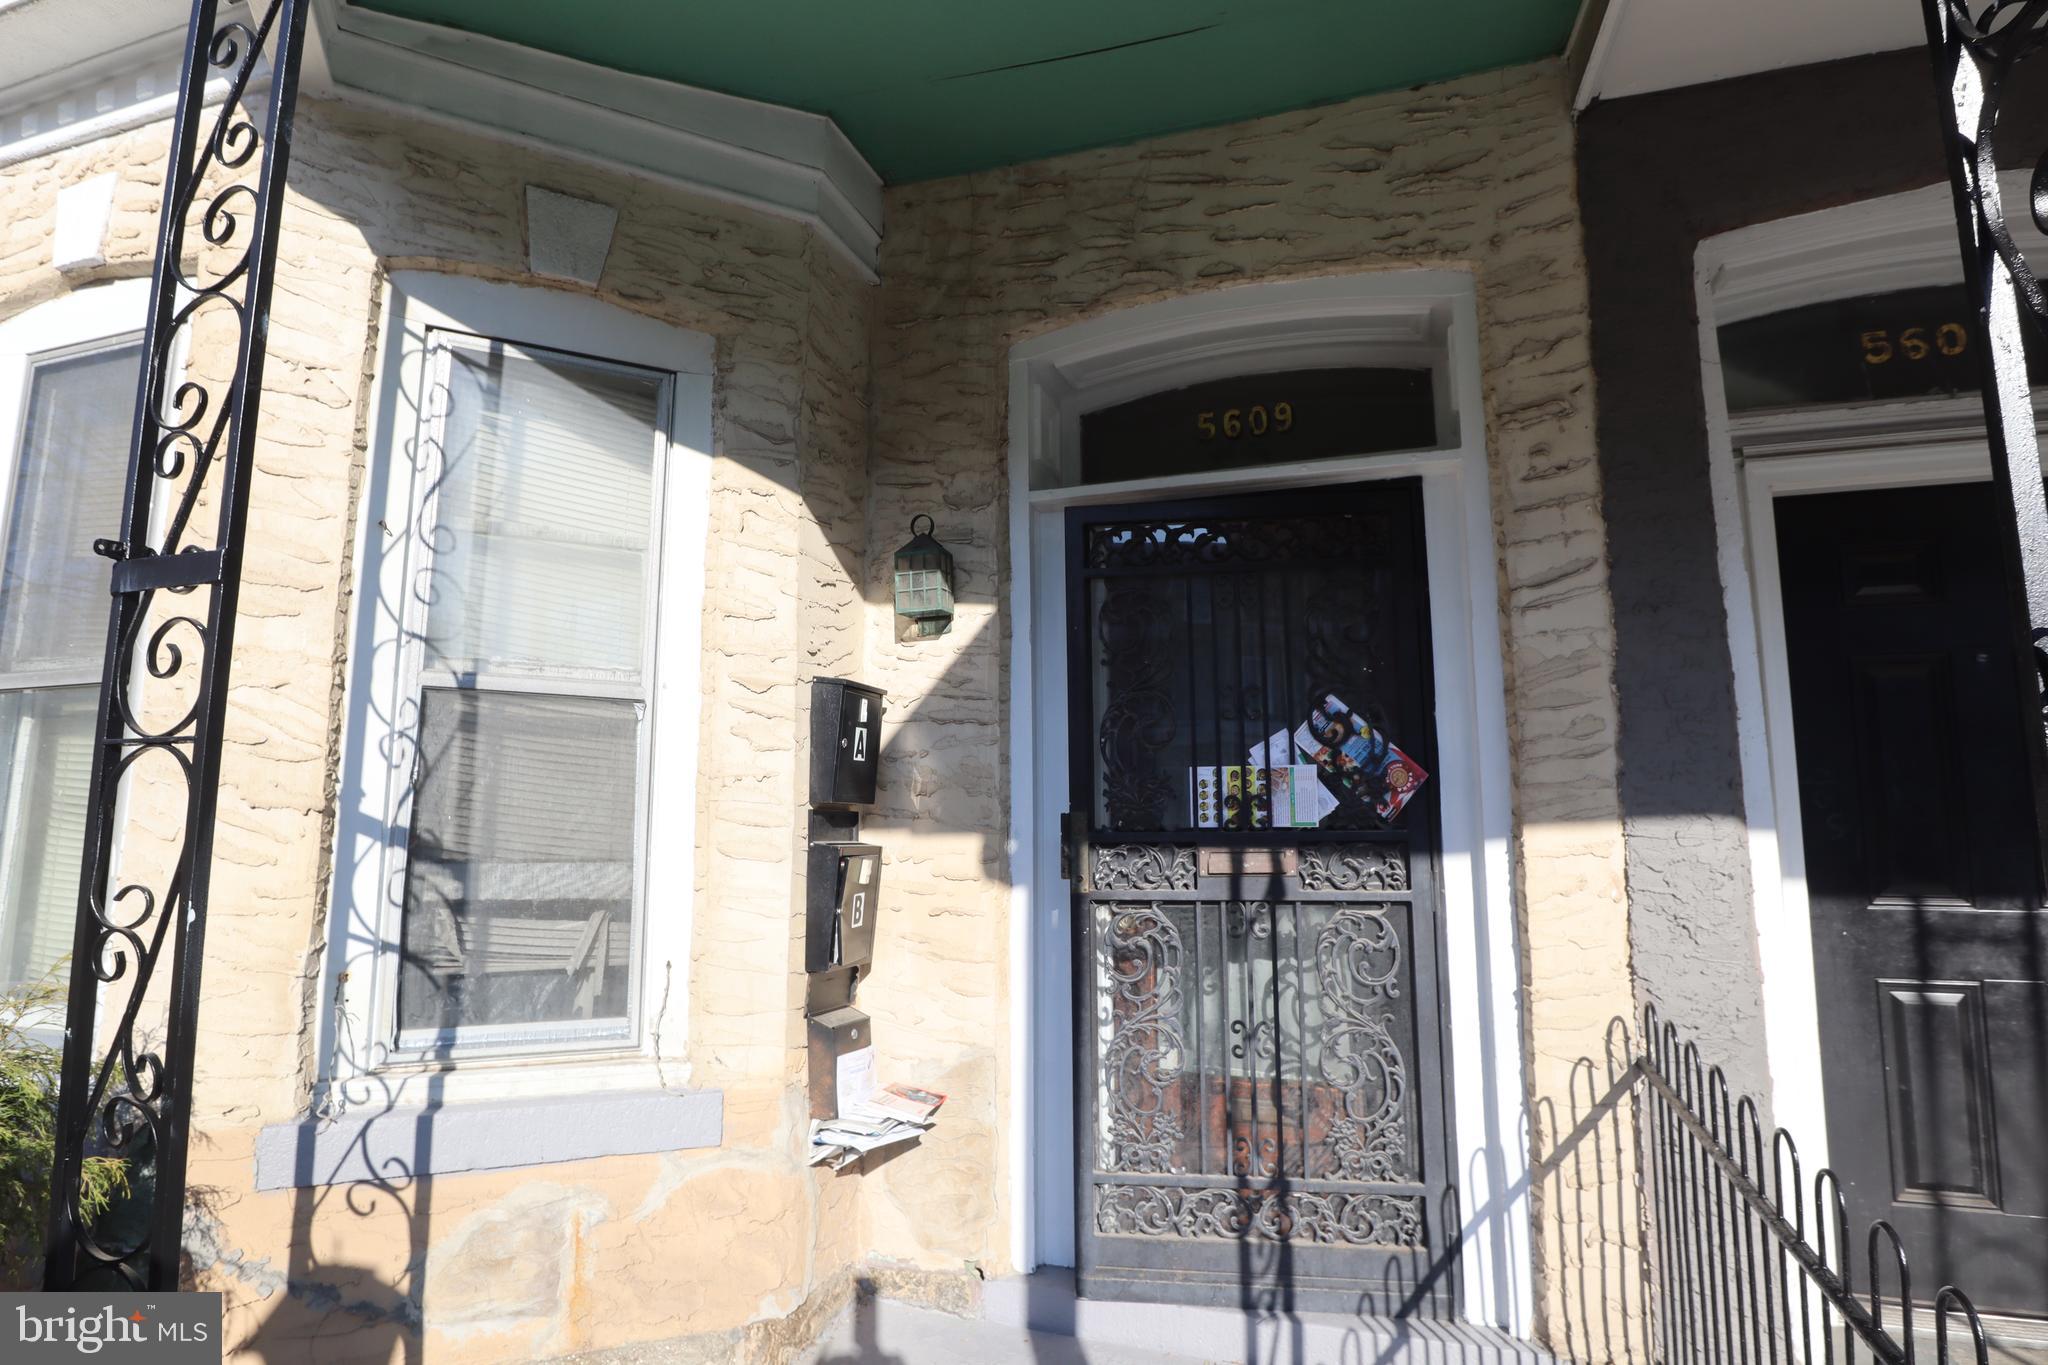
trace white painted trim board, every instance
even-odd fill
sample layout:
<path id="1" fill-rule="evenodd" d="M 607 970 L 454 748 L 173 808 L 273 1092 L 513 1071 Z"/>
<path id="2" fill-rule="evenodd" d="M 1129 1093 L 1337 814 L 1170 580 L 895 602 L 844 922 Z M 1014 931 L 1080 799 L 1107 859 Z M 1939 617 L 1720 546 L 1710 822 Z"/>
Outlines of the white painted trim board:
<path id="1" fill-rule="evenodd" d="M 1496 565 L 1473 280 L 1464 272 L 1416 270 L 1245 286 L 1125 310 L 1038 337 L 1013 349 L 1010 364 L 1011 699 L 1011 1110 L 1006 1123 L 1013 1263 L 1020 1269 L 1073 1263 L 1074 1194 L 1069 886 L 1058 877 L 1058 815 L 1066 806 L 1064 509 L 1083 503 L 1419 476 L 1423 483 L 1441 767 L 1445 998 L 1453 1062 L 1450 1094 L 1464 1226 L 1461 1269 L 1466 1317 L 1525 1336 L 1534 1323 L 1526 1107 L 1522 1068 L 1519 956 L 1512 902 L 1510 778 Z M 1033 480 L 1061 485 L 1079 410 L 1205 376 L 1322 364 L 1365 364 L 1372 355 L 1413 354 L 1433 338 L 1443 347 L 1448 444 L 1440 449 L 1233 471 L 1191 478 L 1033 491 Z"/>
<path id="2" fill-rule="evenodd" d="M 329 0 L 316 0 L 308 42 L 317 83 L 307 88 L 358 103 L 459 126 L 489 137 L 661 179 L 700 195 L 804 223 L 870 282 L 875 281 L 883 215 L 882 181 L 830 117 L 596 66 L 564 56 Z"/>
<path id="3" fill-rule="evenodd" d="M 1746 228 L 1702 241 L 1695 257 L 1695 285 L 1712 504 L 1731 664 L 1773 1117 L 1797 1142 L 1808 1170 L 1827 1165 L 1828 1152 L 1810 916 L 1806 893 L 1781 594 L 1771 506 L 1776 497 L 1801 493 L 1964 481 L 1989 477 L 1980 413 L 1974 424 L 1955 403 L 1909 403 L 1735 420 L 1726 405 L 1717 328 L 1725 323 L 1835 298 L 1960 281 L 1961 269 L 1948 186 L 1940 185 Z M 1932 416 L 1951 431 L 1917 437 L 1903 434 Z M 2005 185 L 2011 202 L 2023 202 L 2023 178 Z"/>
<path id="4" fill-rule="evenodd" d="M 348 633 L 352 661 L 343 688 L 346 725 L 322 1008 L 317 1019 L 321 1092 L 315 1109 L 333 1114 L 355 1107 L 682 1086 L 688 1075 L 684 1059 L 696 839 L 647 838 L 638 1031 L 635 1039 L 550 1058 L 478 1056 L 451 1070 L 429 1064 L 385 1067 L 374 1003 L 379 999 L 374 960 L 389 950 L 382 921 L 357 909 L 382 903 L 376 874 L 384 796 L 363 789 L 381 771 L 365 750 L 375 707 L 389 715 L 393 699 L 380 689 L 388 668 L 366 669 L 390 633 L 375 617 L 384 600 L 372 576 L 384 557 L 373 547 L 388 500 L 388 464 L 405 458 L 414 434 L 428 327 L 442 327 L 638 365 L 673 374 L 659 564 L 647 829 L 695 831 L 701 700 L 701 638 L 712 448 L 712 338 L 649 320 L 580 294 L 427 272 L 394 272 L 386 293 L 369 424 L 371 456 L 361 490 Z M 662 1032 L 658 1057 L 651 1036 Z"/>

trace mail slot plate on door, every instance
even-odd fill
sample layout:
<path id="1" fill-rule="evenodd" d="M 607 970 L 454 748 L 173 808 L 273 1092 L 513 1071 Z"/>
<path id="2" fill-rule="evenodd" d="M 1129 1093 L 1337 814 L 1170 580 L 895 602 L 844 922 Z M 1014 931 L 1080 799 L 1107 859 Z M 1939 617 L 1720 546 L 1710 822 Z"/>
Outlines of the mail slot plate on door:
<path id="1" fill-rule="evenodd" d="M 1254 848 L 1208 847 L 1199 850 L 1201 875 L 1292 876 L 1297 873 L 1299 860 L 1298 850 L 1293 848 Z"/>

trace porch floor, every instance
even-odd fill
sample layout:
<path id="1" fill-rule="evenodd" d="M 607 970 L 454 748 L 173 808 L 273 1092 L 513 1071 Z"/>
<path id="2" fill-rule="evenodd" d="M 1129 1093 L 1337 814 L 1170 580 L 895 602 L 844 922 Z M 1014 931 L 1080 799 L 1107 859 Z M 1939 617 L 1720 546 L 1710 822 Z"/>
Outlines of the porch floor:
<path id="1" fill-rule="evenodd" d="M 969 1319 L 903 1304 L 860 1299 L 843 1311 L 812 1350 L 797 1358 L 797 1365 L 1023 1365 L 1196 1365 L 1200 1358 L 1077 1341 L 1074 1337 L 1039 1333 L 987 1319 Z"/>
<path id="2" fill-rule="evenodd" d="M 1497 1332 L 1464 1324 L 1404 1321 L 1321 1313 L 1275 1314 L 1227 1308 L 1082 1300 L 1075 1296 L 1071 1272 L 1048 1268 L 1030 1276 L 995 1280 L 984 1286 L 980 1319 L 967 1319 L 885 1298 L 861 1297 L 843 1311 L 799 1365 L 1084 1365 L 1422 1365 L 1556 1365 L 1548 1353 Z"/>

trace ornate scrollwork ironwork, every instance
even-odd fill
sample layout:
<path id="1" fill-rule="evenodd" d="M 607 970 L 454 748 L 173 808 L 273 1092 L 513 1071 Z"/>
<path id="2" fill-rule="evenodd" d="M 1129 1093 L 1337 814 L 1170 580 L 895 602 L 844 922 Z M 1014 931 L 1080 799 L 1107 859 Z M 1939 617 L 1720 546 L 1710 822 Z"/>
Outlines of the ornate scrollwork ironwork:
<path id="1" fill-rule="evenodd" d="M 1101 1063 L 1108 1101 L 1106 1128 L 1108 1151 L 1103 1170 L 1164 1174 L 1177 1168 L 1177 1152 L 1183 1133 L 1178 1107 L 1178 1085 L 1185 1062 L 1186 1043 L 1181 1022 L 1183 942 L 1165 906 L 1123 908 L 1100 907 L 1098 912 L 1106 919 L 1104 981 L 1110 993 L 1108 1036 Z"/>
<path id="2" fill-rule="evenodd" d="M 1940 115 L 1966 279 L 1985 344 L 1976 348 L 1983 377 L 1981 391 L 1994 479 L 2010 515 L 2004 528 L 2021 574 L 2021 619 L 2016 619 L 2015 645 L 2035 663 L 2033 692 L 2022 699 L 2041 856 L 2048 857 L 2048 509 L 2027 364 L 2025 316 L 2031 315 L 2037 328 L 2048 328 L 2048 294 L 2007 224 L 1995 136 L 2003 93 L 2016 68 L 2048 46 L 2048 0 L 1921 0 L 1938 87 Z M 2048 232 L 2048 151 L 2036 157 L 2029 188 L 2029 205 L 2036 225 Z"/>
<path id="3" fill-rule="evenodd" d="M 2048 45 L 2048 0 L 1979 0 L 1973 14 L 1971 0 L 1926 0 L 1932 46 L 1945 89 L 1955 103 L 1947 114 L 1970 176 L 1966 189 L 1982 231 L 1981 243 L 2003 261 L 2023 302 L 2038 317 L 2048 322 L 2048 297 L 2006 222 L 1996 154 L 1995 133 L 2004 78 L 2025 59 Z M 2048 233 L 2048 150 L 2036 160 L 2030 186 L 2030 208 L 2036 225 Z"/>
<path id="4" fill-rule="evenodd" d="M 1166 828 L 1172 803 L 1183 790 L 1157 763 L 1177 732 L 1178 714 L 1173 703 L 1172 677 L 1162 639 L 1166 617 L 1155 585 L 1138 579 L 1106 583 L 1096 623 L 1103 665 L 1109 676 L 1108 699 L 1097 726 L 1106 827 L 1119 831 Z"/>
<path id="5" fill-rule="evenodd" d="M 1419 1197 L 1368 1193 L 1298 1191 L 1280 1188 L 1195 1188 L 1159 1185 L 1096 1184 L 1096 1230 L 1102 1234 L 1205 1239 L 1292 1241 L 1328 1245 L 1416 1247 L 1423 1244 L 1422 1207 Z"/>
<path id="6" fill-rule="evenodd" d="M 280 213 L 307 0 L 259 0 L 249 21 L 222 18 L 220 0 L 195 0 L 166 179 L 120 536 L 93 547 L 115 561 L 71 978 L 44 1287 L 177 1288 L 193 1061 L 227 683 Z M 123 1158 L 140 1184 L 133 1196 L 96 1221 L 83 1216 L 81 1165 L 92 1154 Z M 116 827 L 128 802 L 160 817 L 115 861 Z M 172 951 L 161 1035 L 141 1018 L 167 946 Z M 217 76 L 225 94 L 209 116 L 204 91 Z M 188 338 L 196 357 L 188 376 L 176 371 Z M 102 997 L 120 1010 L 105 1026 L 96 1018 Z M 158 542 L 153 508 L 160 494 L 168 503 Z M 162 842 L 163 857 L 147 858 L 136 847 Z M 167 840 L 164 812 L 183 815 Z"/>
<path id="7" fill-rule="evenodd" d="M 1368 906 L 1343 906 L 1326 923 L 1316 939 L 1316 967 L 1325 1010 L 1319 1071 L 1341 1097 L 1341 1113 L 1331 1122 L 1330 1145 L 1338 1179 L 1391 1182 L 1409 1177 L 1407 1060 L 1393 1034 L 1394 1014 L 1384 1003 L 1399 996 L 1403 968 L 1400 935 L 1387 915 Z"/>
<path id="8" fill-rule="evenodd" d="M 1302 888 L 1306 891 L 1396 893 L 1409 891 L 1407 852 L 1404 846 L 1389 844 L 1306 845 L 1299 850 L 1299 877 Z"/>
<path id="9" fill-rule="evenodd" d="M 1381 519 L 1355 514 L 1288 518 L 1222 519 L 1199 521 L 1141 521 L 1106 523 L 1088 528 L 1087 559 L 1091 568 L 1158 568 L 1225 565 L 1248 566 L 1297 560 L 1350 563 L 1375 557 L 1384 550 L 1385 526 Z"/>
<path id="10" fill-rule="evenodd" d="M 1192 847 L 1154 844 L 1097 845 L 1092 852 L 1092 888 L 1098 891 L 1135 891 L 1194 890 L 1197 882 L 1196 852 Z"/>

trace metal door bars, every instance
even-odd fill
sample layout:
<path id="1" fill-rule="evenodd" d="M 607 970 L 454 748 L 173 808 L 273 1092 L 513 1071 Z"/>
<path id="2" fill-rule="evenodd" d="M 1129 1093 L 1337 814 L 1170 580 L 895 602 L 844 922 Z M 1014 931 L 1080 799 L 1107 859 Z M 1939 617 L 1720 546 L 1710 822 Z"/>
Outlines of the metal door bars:
<path id="1" fill-rule="evenodd" d="M 222 0 L 194 0 L 162 204 L 119 539 L 96 541 L 95 551 L 115 561 L 73 949 L 44 1281 L 46 1289 L 94 1286 L 172 1290 L 178 1285 L 194 1054 L 226 701 L 280 216 L 308 0 L 257 0 L 247 21 L 221 17 Z M 184 783 L 179 841 L 162 876 L 131 879 L 114 856 L 139 767 Z M 125 1158 L 138 1183 L 128 1207 L 96 1224 L 80 1215 L 81 1165 L 90 1153 Z M 168 942 L 170 974 L 161 1045 L 137 1023 Z M 204 328 L 209 353 L 187 376 L 173 374 L 182 339 Z M 224 81 L 224 97 L 208 119 L 208 78 Z M 269 83 L 258 115 L 245 108 L 266 69 Z M 123 1007 L 103 1028 L 97 1014 L 103 995 L 111 1006 Z"/>
<path id="2" fill-rule="evenodd" d="M 2012 515 L 2003 530 L 2016 587 L 2015 628 L 2027 677 L 2021 690 L 2037 825 L 2043 857 L 2048 857 L 2048 673 L 2048 509 L 2027 367 L 2024 308 L 2039 323 L 2048 321 L 2048 295 L 2008 229 L 1999 180 L 1994 134 L 2002 92 L 2016 67 L 2048 42 L 2048 0 L 1979 0 L 1973 17 L 1970 0 L 1921 0 L 1938 87 L 1945 160 L 1948 166 L 1967 285 L 1985 345 L 1979 348 L 1987 438 L 1996 488 Z M 2036 223 L 2048 231 L 2048 155 L 2043 155 L 2032 176 L 2030 204 Z"/>

